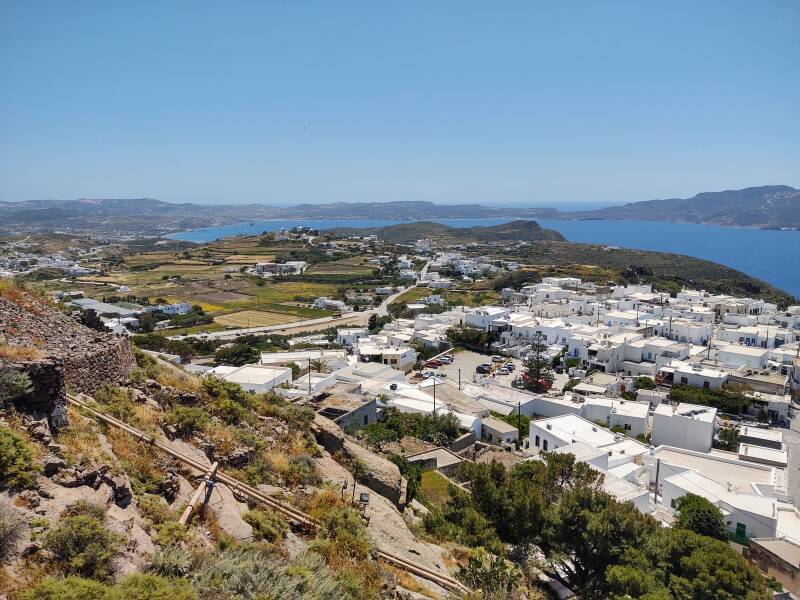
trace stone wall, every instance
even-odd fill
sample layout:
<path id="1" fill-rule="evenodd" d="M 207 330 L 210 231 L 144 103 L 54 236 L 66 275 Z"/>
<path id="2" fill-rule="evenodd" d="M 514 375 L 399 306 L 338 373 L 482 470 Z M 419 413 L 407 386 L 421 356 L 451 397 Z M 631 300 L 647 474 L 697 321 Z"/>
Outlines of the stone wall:
<path id="1" fill-rule="evenodd" d="M 3 367 L 16 371 L 27 374 L 31 380 L 34 390 L 29 394 L 16 402 L 17 407 L 37 419 L 46 417 L 53 429 L 67 425 L 67 403 L 64 376 L 64 365 L 62 360 L 55 358 L 47 358 L 23 363 L 6 363 Z"/>
<path id="2" fill-rule="evenodd" d="M 77 349 L 66 354 L 64 358 L 64 377 L 66 384 L 71 392 L 78 393 L 92 394 L 105 383 L 116 384 L 124 382 L 128 377 L 132 369 L 136 367 L 136 363 L 128 338 L 111 336 L 111 339 L 104 339 L 102 344 Z"/>

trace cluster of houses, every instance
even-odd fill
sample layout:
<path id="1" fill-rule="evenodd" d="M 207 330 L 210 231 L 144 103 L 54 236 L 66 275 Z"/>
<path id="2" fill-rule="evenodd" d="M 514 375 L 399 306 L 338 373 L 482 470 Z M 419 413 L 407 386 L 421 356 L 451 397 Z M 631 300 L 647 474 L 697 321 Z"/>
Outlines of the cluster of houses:
<path id="1" fill-rule="evenodd" d="M 97 269 L 87 267 L 80 264 L 79 257 L 88 257 L 95 253 L 74 248 L 67 251 L 68 256 L 63 253 L 54 253 L 48 254 L 36 253 L 30 250 L 31 245 L 26 242 L 20 241 L 16 242 L 9 242 L 0 252 L 0 277 L 12 277 L 27 274 L 42 269 L 53 269 L 61 271 L 67 276 L 72 277 L 97 273 Z M 94 248 L 94 252 L 99 252 L 103 248 Z"/>

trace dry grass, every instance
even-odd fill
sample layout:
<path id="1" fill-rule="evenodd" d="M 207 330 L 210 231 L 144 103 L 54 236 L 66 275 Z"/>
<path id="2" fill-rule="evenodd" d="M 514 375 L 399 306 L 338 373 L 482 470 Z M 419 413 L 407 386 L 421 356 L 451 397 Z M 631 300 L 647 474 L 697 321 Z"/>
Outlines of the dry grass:
<path id="1" fill-rule="evenodd" d="M 20 362 L 36 360 L 42 357 L 43 353 L 38 348 L 29 346 L 16 346 L 5 344 L 0 344 L 0 360 L 4 360 L 10 362 Z"/>
<path id="2" fill-rule="evenodd" d="M 65 457 L 70 463 L 83 464 L 93 463 L 98 464 L 115 462 L 114 457 L 102 448 L 99 435 L 101 435 L 99 427 L 94 421 L 81 415 L 74 407 L 70 406 L 68 409 L 70 425 L 56 432 L 55 439 L 58 443 L 64 445 L 66 449 Z"/>
<path id="3" fill-rule="evenodd" d="M 406 571 L 400 569 L 387 563 L 382 563 L 381 565 L 384 570 L 392 574 L 399 585 L 406 589 L 429 598 L 438 599 L 443 597 L 432 592 Z"/>

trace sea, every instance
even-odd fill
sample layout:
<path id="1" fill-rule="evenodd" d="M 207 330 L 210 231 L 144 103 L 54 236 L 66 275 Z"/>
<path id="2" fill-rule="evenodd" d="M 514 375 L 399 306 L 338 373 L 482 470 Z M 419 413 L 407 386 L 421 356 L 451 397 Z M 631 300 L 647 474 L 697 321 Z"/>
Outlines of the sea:
<path id="1" fill-rule="evenodd" d="M 766 230 L 668 222 L 608 220 L 558 220 L 536 219 L 541 226 L 559 231 L 568 241 L 576 242 L 606 244 L 620 247 L 683 254 L 716 262 L 736 269 L 767 282 L 800 299 L 800 230 Z M 406 221 L 374 220 L 269 220 L 248 222 L 175 233 L 167 237 L 172 239 L 196 242 L 206 242 L 237 235 L 249 235 L 301 226 L 306 226 L 320 230 L 342 227 L 366 228 L 393 225 Z M 454 227 L 490 226 L 505 223 L 515 219 L 430 219 Z"/>

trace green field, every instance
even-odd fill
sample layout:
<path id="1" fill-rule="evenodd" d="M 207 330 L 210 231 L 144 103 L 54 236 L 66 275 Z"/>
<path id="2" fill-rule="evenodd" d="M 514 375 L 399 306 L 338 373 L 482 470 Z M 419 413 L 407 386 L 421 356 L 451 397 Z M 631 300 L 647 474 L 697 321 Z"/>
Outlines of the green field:
<path id="1" fill-rule="evenodd" d="M 236 328 L 259 327 L 277 325 L 296 321 L 297 317 L 284 313 L 279 313 L 267 311 L 251 310 L 244 310 L 215 317 L 215 323 L 222 325 L 226 327 Z"/>

